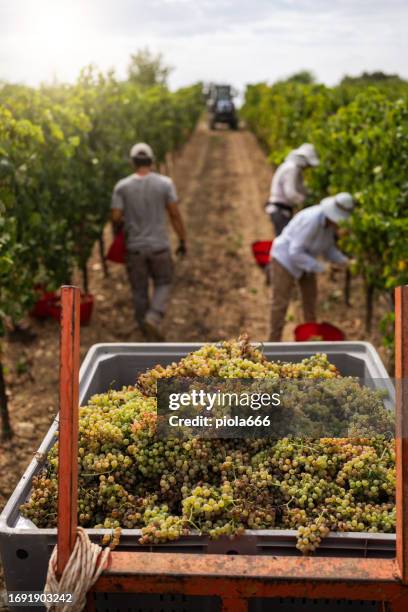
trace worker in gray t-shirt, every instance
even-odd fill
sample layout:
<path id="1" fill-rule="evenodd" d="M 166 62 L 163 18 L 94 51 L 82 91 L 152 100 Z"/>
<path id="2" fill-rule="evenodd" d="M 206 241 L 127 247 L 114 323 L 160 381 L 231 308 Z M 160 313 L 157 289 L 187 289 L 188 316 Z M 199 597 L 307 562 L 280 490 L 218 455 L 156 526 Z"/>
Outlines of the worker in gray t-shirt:
<path id="1" fill-rule="evenodd" d="M 177 196 L 174 184 L 171 179 L 152 171 L 154 155 L 150 146 L 144 143 L 138 143 L 131 148 L 130 155 L 135 172 L 117 183 L 114 189 L 112 199 L 112 221 L 117 224 L 123 221 L 127 248 L 127 266 L 129 278 L 132 288 L 136 320 L 147 339 L 154 340 L 163 340 L 161 325 L 168 303 L 172 281 L 173 267 L 169 239 L 166 226 L 166 213 L 168 214 L 171 224 L 180 241 L 176 254 L 186 255 L 186 238 L 184 225 L 177 202 Z M 153 280 L 153 292 L 151 300 L 149 300 L 149 280 Z"/>

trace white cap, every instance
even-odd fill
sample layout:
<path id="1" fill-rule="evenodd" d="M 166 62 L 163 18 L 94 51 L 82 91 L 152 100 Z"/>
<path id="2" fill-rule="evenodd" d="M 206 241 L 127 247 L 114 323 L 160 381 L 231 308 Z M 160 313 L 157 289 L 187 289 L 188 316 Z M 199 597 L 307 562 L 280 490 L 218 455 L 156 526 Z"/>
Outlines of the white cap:
<path id="1" fill-rule="evenodd" d="M 152 149 L 148 144 L 141 142 L 134 145 L 133 146 L 130 151 L 130 158 L 133 159 L 137 157 L 141 157 L 143 158 L 145 157 L 154 160 L 154 154 Z"/>
<path id="2" fill-rule="evenodd" d="M 317 153 L 313 144 L 305 143 L 293 151 L 295 154 L 304 158 L 309 166 L 318 166 L 320 162 Z"/>
<path id="3" fill-rule="evenodd" d="M 320 204 L 326 217 L 327 218 L 336 224 L 347 219 L 352 213 L 354 206 L 354 201 L 352 195 L 346 192 L 341 192 L 334 196 L 327 197 L 322 200 Z"/>

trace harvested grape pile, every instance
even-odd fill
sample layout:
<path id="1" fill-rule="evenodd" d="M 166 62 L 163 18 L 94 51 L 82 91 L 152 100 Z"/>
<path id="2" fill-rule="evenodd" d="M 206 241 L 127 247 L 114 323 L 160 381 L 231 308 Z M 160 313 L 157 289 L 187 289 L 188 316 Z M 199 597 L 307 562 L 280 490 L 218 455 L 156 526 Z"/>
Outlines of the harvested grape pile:
<path id="1" fill-rule="evenodd" d="M 266 361 L 261 351 L 244 339 L 204 347 L 166 368 L 159 366 L 139 376 L 136 386 L 95 396 L 80 411 L 79 438 L 79 523 L 83 526 L 113 529 L 116 544 L 120 527 L 141 529 L 141 545 L 174 540 L 194 530 L 212 537 L 240 535 L 247 529 L 298 529 L 297 547 L 305 554 L 312 552 L 329 531 L 392 532 L 395 526 L 395 463 L 394 442 L 383 437 L 343 439 L 329 438 L 317 440 L 293 439 L 223 439 L 158 440 L 156 436 L 156 382 L 159 378 L 174 376 L 215 376 L 227 378 L 336 378 L 340 375 L 325 355 L 316 355 L 297 364 Z M 40 527 L 53 527 L 56 521 L 57 465 L 57 444 L 50 450 L 44 470 L 35 478 L 30 499 L 21 507 L 21 513 Z M 368 390 L 362 390 L 364 401 Z"/>

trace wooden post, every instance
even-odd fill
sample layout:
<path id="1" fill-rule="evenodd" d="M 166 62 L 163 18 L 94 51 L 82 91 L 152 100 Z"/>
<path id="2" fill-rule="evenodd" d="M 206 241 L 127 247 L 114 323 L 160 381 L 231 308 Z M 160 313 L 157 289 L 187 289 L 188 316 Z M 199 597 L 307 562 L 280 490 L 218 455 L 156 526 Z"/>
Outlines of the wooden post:
<path id="1" fill-rule="evenodd" d="M 78 439 L 79 367 L 80 339 L 80 289 L 72 286 L 62 286 L 61 291 L 61 301 L 62 307 L 60 337 L 60 346 L 59 437 L 58 492 L 57 573 L 60 578 L 70 557 L 75 543 L 77 526 Z"/>
<path id="2" fill-rule="evenodd" d="M 346 306 L 350 306 L 351 304 L 351 273 L 349 268 L 347 268 L 345 272 L 344 285 L 344 302 Z"/>
<path id="3" fill-rule="evenodd" d="M 408 286 L 396 288 L 395 297 L 395 367 L 396 389 L 396 467 L 397 471 L 396 490 L 396 558 L 400 574 L 403 584 L 408 584 L 408 439 L 407 435 L 408 427 Z"/>
<path id="4" fill-rule="evenodd" d="M 0 345 L 0 423 L 1 421 L 0 439 L 4 441 L 10 440 L 13 436 L 13 431 L 11 426 L 8 405 L 8 400 L 6 388 L 6 384 L 4 374 L 4 370 L 2 361 L 1 348 L 1 343 Z"/>

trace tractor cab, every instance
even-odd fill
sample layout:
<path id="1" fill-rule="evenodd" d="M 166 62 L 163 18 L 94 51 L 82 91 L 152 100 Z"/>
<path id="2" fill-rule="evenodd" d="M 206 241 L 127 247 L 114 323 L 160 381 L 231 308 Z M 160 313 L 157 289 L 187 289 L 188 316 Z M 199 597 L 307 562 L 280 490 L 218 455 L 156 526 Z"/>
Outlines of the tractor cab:
<path id="1" fill-rule="evenodd" d="M 238 129 L 238 121 L 235 107 L 233 99 L 236 95 L 236 92 L 232 86 L 225 84 L 211 84 L 208 89 L 207 104 L 209 119 L 209 125 L 210 129 L 215 129 L 219 123 L 227 124 L 232 129 Z"/>

